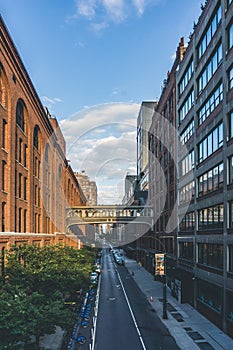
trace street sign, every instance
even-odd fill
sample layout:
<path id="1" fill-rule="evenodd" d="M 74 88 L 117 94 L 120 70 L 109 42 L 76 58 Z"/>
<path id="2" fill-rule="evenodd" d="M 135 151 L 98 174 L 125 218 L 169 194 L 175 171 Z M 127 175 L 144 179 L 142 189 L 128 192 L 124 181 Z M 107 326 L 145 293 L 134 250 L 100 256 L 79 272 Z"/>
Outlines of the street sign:
<path id="1" fill-rule="evenodd" d="M 155 254 L 155 275 L 157 275 L 164 276 L 165 274 L 165 254 Z"/>

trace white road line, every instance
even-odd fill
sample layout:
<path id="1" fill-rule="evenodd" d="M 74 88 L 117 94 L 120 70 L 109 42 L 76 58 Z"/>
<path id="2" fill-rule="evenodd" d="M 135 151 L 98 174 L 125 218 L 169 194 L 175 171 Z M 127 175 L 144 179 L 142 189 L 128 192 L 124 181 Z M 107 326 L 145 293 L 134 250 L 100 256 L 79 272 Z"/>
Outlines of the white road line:
<path id="1" fill-rule="evenodd" d="M 97 292 L 96 294 L 96 298 L 97 304 L 96 302 L 95 317 L 95 321 L 96 321 L 94 325 L 94 330 L 92 339 L 92 343 L 91 350 L 94 350 L 95 346 L 95 341 L 96 333 L 97 323 L 96 325 L 97 321 L 98 312 L 99 302 L 99 295 L 100 291 L 101 277 L 101 273 L 99 277 Z"/>
<path id="2" fill-rule="evenodd" d="M 118 271 L 116 270 L 118 277 L 124 293 L 125 298 L 131 314 L 133 321 L 140 339 L 143 349 L 146 350 L 146 347 L 142 338 L 142 335 L 141 334 L 138 326 L 133 312 L 131 306 L 129 302 L 129 300 L 124 287 L 120 276 Z"/>

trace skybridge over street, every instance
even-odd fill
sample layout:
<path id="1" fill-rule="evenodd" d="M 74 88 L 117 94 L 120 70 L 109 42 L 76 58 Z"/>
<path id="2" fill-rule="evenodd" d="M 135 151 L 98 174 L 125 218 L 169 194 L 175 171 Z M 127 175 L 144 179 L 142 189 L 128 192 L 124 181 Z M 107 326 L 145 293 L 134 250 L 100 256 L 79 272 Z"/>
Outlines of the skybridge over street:
<path id="1" fill-rule="evenodd" d="M 95 206 L 80 206 L 69 208 L 67 209 L 66 218 L 67 229 L 74 225 L 78 225 L 109 224 L 144 224 L 149 226 L 148 229 L 152 228 L 153 222 L 153 211 L 151 206 L 136 206 L 114 205 L 99 205 Z"/>

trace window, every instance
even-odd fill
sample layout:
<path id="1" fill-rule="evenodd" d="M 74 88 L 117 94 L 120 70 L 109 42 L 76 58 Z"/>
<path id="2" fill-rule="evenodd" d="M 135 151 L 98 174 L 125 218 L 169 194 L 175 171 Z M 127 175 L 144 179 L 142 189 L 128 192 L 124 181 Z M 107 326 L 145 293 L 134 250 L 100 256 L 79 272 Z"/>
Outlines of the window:
<path id="1" fill-rule="evenodd" d="M 2 164 L 2 191 L 5 191 L 6 189 L 5 185 L 6 173 L 6 163 L 3 159 Z"/>
<path id="2" fill-rule="evenodd" d="M 24 200 L 27 200 L 27 179 L 28 178 L 24 177 Z"/>
<path id="3" fill-rule="evenodd" d="M 184 186 L 179 190 L 179 200 L 180 204 L 182 203 L 189 202 L 194 198 L 195 188 L 195 182 L 193 181 Z"/>
<path id="4" fill-rule="evenodd" d="M 21 138 L 19 140 L 19 151 L 18 149 L 19 154 L 18 157 L 19 163 L 22 163 L 22 148 L 23 142 Z"/>
<path id="5" fill-rule="evenodd" d="M 229 49 L 231 49 L 233 45 L 233 23 L 232 23 L 229 28 L 228 31 L 228 35 Z"/>
<path id="6" fill-rule="evenodd" d="M 217 244 L 198 243 L 198 263 L 212 267 L 220 269 L 224 268 L 223 267 L 223 245 Z"/>
<path id="7" fill-rule="evenodd" d="M 221 163 L 207 172 L 202 175 L 198 178 L 198 196 L 200 197 L 218 189 L 223 188 L 223 163 Z"/>
<path id="8" fill-rule="evenodd" d="M 229 116 L 229 138 L 232 138 L 233 136 L 233 112 L 231 112 Z"/>
<path id="9" fill-rule="evenodd" d="M 233 228 L 233 202 L 229 202 L 229 228 Z"/>
<path id="10" fill-rule="evenodd" d="M 194 157 L 194 150 L 192 150 L 180 163 L 180 168 L 179 170 L 180 176 L 184 176 L 185 175 L 194 168 L 195 164 Z"/>
<path id="11" fill-rule="evenodd" d="M 2 202 L 2 226 L 1 231 L 4 232 L 5 232 L 5 218 L 6 214 L 5 211 L 6 207 L 6 203 L 4 202 Z"/>
<path id="12" fill-rule="evenodd" d="M 228 72 L 228 88 L 229 90 L 233 88 L 233 66 Z"/>
<path id="13" fill-rule="evenodd" d="M 37 191 L 38 188 L 37 185 L 35 185 L 34 190 L 34 205 L 37 205 L 38 201 L 38 196 L 37 198 L 38 192 L 37 194 L 38 189 Z"/>
<path id="14" fill-rule="evenodd" d="M 25 208 L 24 213 L 24 232 L 28 231 L 27 230 L 27 211 Z"/>
<path id="15" fill-rule="evenodd" d="M 220 313 L 221 311 L 222 305 L 222 301 L 221 288 L 213 285 L 208 282 L 203 281 L 198 279 L 197 282 L 197 297 L 198 301 L 204 304 L 210 308 Z"/>
<path id="16" fill-rule="evenodd" d="M 183 217 L 181 222 L 180 223 L 179 227 L 180 231 L 193 231 L 195 228 L 195 216 L 194 212 L 188 212 L 190 213 L 186 213 L 184 217 Z"/>
<path id="17" fill-rule="evenodd" d="M 192 88 L 192 90 L 182 105 L 179 111 L 179 122 L 181 123 L 186 116 L 189 112 L 193 106 L 194 104 L 194 91 Z"/>
<path id="18" fill-rule="evenodd" d="M 28 148 L 26 144 L 24 146 L 24 167 L 27 167 L 27 148 Z"/>
<path id="19" fill-rule="evenodd" d="M 21 128 L 22 131 L 25 131 L 25 125 L 24 112 L 24 108 L 25 110 L 24 104 L 22 100 L 19 100 L 17 104 L 16 111 L 16 121 L 17 125 Z"/>
<path id="20" fill-rule="evenodd" d="M 37 223 L 37 213 L 35 213 L 34 220 L 34 232 L 37 233 L 38 232 L 37 229 L 38 226 L 37 225 L 38 221 Z"/>
<path id="21" fill-rule="evenodd" d="M 18 225 L 18 232 L 21 232 L 22 228 L 22 208 L 19 208 L 19 212 Z"/>
<path id="22" fill-rule="evenodd" d="M 192 120 L 181 134 L 180 136 L 180 140 L 182 144 L 184 144 L 190 139 L 194 132 L 194 121 L 192 118 Z"/>
<path id="23" fill-rule="evenodd" d="M 39 151 L 39 128 L 37 124 L 34 129 L 33 144 L 35 148 Z"/>
<path id="24" fill-rule="evenodd" d="M 201 125 L 209 116 L 219 104 L 223 99 L 223 84 L 221 83 L 215 90 L 201 108 L 198 112 L 198 124 Z"/>
<path id="25" fill-rule="evenodd" d="M 232 156 L 230 157 L 229 158 L 229 173 L 228 182 L 229 184 L 233 183 L 233 156 Z"/>
<path id="26" fill-rule="evenodd" d="M 41 202 L 40 204 L 41 194 L 40 187 L 38 187 L 38 204 L 39 208 L 40 206 Z"/>
<path id="27" fill-rule="evenodd" d="M 221 4 L 216 11 L 214 16 L 210 24 L 207 28 L 205 32 L 204 36 L 198 46 L 197 53 L 198 51 L 198 59 L 200 59 L 202 57 L 206 50 L 208 46 L 218 27 L 221 21 Z"/>
<path id="28" fill-rule="evenodd" d="M 185 89 L 192 76 L 194 69 L 193 59 L 188 66 L 184 74 L 181 79 L 180 83 L 179 84 L 179 95 L 181 95 Z"/>
<path id="29" fill-rule="evenodd" d="M 38 214 L 38 233 L 40 233 L 40 214 Z"/>
<path id="30" fill-rule="evenodd" d="M 230 272 L 233 272 L 233 245 L 229 245 L 228 247 L 229 263 L 229 268 L 228 268 Z"/>
<path id="31" fill-rule="evenodd" d="M 6 129 L 7 123 L 5 119 L 3 119 L 2 122 L 2 148 L 6 149 Z"/>
<path id="32" fill-rule="evenodd" d="M 198 94 L 202 94 L 201 93 L 204 89 L 208 83 L 211 79 L 214 74 L 221 63 L 222 61 L 222 44 L 220 44 L 216 50 L 208 63 L 202 72 L 200 76 L 197 81 Z"/>
<path id="33" fill-rule="evenodd" d="M 208 229 L 206 230 L 212 229 L 216 229 L 223 228 L 223 203 L 218 205 L 202 209 L 198 211 L 198 228 L 199 230 L 203 230 Z"/>
<path id="34" fill-rule="evenodd" d="M 173 110 L 173 95 L 172 93 L 169 99 L 169 108 L 170 114 Z"/>
<path id="35" fill-rule="evenodd" d="M 194 259 L 194 250 L 193 243 L 191 242 L 179 242 L 179 258 L 185 259 L 193 261 Z"/>
<path id="36" fill-rule="evenodd" d="M 22 175 L 23 174 L 19 173 L 19 198 L 22 198 Z"/>
<path id="37" fill-rule="evenodd" d="M 40 164 L 41 166 L 39 159 L 38 162 L 38 175 L 37 173 L 38 179 L 40 179 Z"/>
<path id="38" fill-rule="evenodd" d="M 213 153 L 221 147 L 223 146 L 223 123 L 221 123 L 218 127 L 213 130 L 203 141 L 199 143 L 198 148 L 198 161 L 199 163 L 203 161 L 207 158 Z"/>

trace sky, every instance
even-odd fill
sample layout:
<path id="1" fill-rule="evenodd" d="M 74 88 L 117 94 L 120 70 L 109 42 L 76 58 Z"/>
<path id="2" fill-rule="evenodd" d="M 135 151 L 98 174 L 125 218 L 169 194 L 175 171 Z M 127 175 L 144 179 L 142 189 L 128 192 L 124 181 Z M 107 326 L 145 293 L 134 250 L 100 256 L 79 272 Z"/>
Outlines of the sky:
<path id="1" fill-rule="evenodd" d="M 74 171 L 85 170 L 88 176 L 98 184 L 98 204 L 118 204 L 122 201 L 124 189 L 124 179 L 127 174 L 136 174 L 136 124 L 141 102 L 157 100 L 160 96 L 162 83 L 171 67 L 179 40 L 183 35 L 186 43 L 193 28 L 193 22 L 197 20 L 200 14 L 201 1 L 197 0 L 46 0 L 0 0 L 0 12 L 23 62 L 41 101 L 58 120 L 67 144 L 67 156 Z"/>

